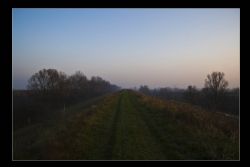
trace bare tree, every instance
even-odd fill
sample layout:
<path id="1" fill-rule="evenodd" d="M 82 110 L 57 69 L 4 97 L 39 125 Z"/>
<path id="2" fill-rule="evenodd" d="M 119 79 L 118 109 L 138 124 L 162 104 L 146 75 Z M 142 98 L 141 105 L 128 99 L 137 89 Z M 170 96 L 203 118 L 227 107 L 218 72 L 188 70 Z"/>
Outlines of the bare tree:
<path id="1" fill-rule="evenodd" d="M 88 83 L 87 77 L 80 71 L 76 71 L 75 74 L 71 75 L 69 78 L 70 88 L 74 90 L 79 90 L 77 91 L 84 89 L 88 88 L 87 87 L 87 83 Z"/>
<path id="2" fill-rule="evenodd" d="M 149 95 L 150 94 L 150 90 L 148 86 L 146 85 L 141 85 L 139 89 L 139 91 L 145 94 Z"/>
<path id="3" fill-rule="evenodd" d="M 186 90 L 185 92 L 185 96 L 188 101 L 192 103 L 197 103 L 198 97 L 198 91 L 196 87 L 195 86 L 189 85 Z"/>
<path id="4" fill-rule="evenodd" d="M 43 94 L 53 91 L 62 91 L 65 86 L 65 82 L 67 77 L 66 74 L 65 74 L 54 69 L 43 69 L 31 76 L 32 77 L 28 80 L 28 84 L 27 88 L 31 90 L 37 91 Z"/>
<path id="5" fill-rule="evenodd" d="M 205 88 L 209 93 L 210 94 L 215 107 L 217 107 L 218 102 L 219 100 L 219 96 L 221 96 L 225 91 L 228 85 L 228 83 L 225 79 L 224 77 L 224 73 L 222 72 L 213 72 L 212 74 L 208 74 L 206 79 L 205 80 Z"/>

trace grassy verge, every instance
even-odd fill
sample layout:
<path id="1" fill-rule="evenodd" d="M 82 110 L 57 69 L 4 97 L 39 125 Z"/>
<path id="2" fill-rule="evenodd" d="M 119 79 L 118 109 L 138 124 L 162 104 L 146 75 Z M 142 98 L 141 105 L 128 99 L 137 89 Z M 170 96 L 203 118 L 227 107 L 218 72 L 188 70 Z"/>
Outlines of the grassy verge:
<path id="1" fill-rule="evenodd" d="M 161 144 L 163 151 L 167 159 L 239 159 L 238 134 L 238 119 L 228 118 L 220 114 L 213 113 L 209 113 L 198 108 L 195 108 L 187 104 L 169 101 L 170 102 L 165 102 L 152 98 L 137 94 L 137 96 L 131 96 L 134 105 L 140 113 L 155 139 Z"/>
<path id="2" fill-rule="evenodd" d="M 106 147 L 110 134 L 110 130 L 114 117 L 114 109 L 117 104 L 117 94 L 105 96 L 97 103 L 91 103 L 88 105 L 81 103 L 68 108 L 66 114 L 55 122 L 40 124 L 20 129 L 14 133 L 14 159 L 106 159 Z"/>

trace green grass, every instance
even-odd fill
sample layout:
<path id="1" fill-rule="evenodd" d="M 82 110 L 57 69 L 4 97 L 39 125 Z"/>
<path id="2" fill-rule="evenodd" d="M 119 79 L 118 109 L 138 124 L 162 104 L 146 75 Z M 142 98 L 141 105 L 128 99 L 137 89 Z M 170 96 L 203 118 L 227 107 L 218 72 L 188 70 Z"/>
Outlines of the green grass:
<path id="1" fill-rule="evenodd" d="M 219 113 L 213 113 L 205 111 L 200 108 L 187 104 L 174 101 L 164 101 L 127 90 L 124 90 L 86 103 L 82 103 L 69 107 L 64 115 L 56 120 L 34 125 L 20 129 L 14 132 L 14 159 L 69 159 L 104 160 L 108 159 L 125 160 L 180 160 L 221 159 L 239 159 L 239 135 L 238 118 L 231 118 Z"/>

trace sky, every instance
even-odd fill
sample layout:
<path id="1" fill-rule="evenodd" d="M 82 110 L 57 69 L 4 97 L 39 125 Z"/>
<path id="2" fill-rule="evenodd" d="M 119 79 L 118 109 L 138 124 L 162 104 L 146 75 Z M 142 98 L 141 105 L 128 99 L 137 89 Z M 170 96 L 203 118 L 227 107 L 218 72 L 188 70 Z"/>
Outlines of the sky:
<path id="1" fill-rule="evenodd" d="M 144 9 L 69 9 L 36 9 L 14 8 L 12 11 L 12 49 L 13 89 L 26 89 L 28 79 L 35 73 L 44 68 L 48 69 L 51 68 L 56 69 L 70 75 L 79 70 L 83 72 L 89 79 L 93 76 L 99 76 L 108 81 L 124 88 L 129 88 L 138 87 L 141 85 L 147 85 L 151 88 L 166 87 L 181 88 L 185 88 L 189 85 L 194 85 L 198 88 L 202 88 L 207 75 L 214 71 L 220 71 L 225 73 L 225 78 L 229 83 L 229 88 L 240 87 L 240 9 Z"/>

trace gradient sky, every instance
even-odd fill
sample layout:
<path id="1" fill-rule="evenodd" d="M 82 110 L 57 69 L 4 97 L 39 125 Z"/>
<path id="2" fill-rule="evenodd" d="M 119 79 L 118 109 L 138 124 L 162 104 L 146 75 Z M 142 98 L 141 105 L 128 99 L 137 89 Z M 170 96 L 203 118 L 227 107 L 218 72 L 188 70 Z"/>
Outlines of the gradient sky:
<path id="1" fill-rule="evenodd" d="M 12 46 L 13 68 L 13 89 L 20 89 L 26 88 L 28 78 L 36 72 L 44 68 L 54 68 L 69 75 L 78 70 L 82 71 L 89 79 L 92 76 L 99 76 L 121 87 L 126 88 L 137 87 L 142 84 L 147 84 L 150 88 L 161 87 L 172 87 L 185 88 L 190 84 L 202 88 L 207 74 L 213 71 L 220 71 L 225 73 L 225 77 L 229 82 L 229 87 L 240 87 L 240 9 L 13 9 L 12 14 Z"/>

